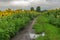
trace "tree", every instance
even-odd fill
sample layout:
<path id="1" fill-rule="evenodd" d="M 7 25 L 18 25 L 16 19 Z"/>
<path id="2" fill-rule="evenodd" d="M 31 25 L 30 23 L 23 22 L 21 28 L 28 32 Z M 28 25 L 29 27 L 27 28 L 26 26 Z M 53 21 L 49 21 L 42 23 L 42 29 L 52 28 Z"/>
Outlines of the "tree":
<path id="1" fill-rule="evenodd" d="M 34 7 L 31 7 L 31 11 L 34 11 Z"/>
<path id="2" fill-rule="evenodd" d="M 40 12 L 41 10 L 39 5 L 36 9 L 37 12 Z"/>

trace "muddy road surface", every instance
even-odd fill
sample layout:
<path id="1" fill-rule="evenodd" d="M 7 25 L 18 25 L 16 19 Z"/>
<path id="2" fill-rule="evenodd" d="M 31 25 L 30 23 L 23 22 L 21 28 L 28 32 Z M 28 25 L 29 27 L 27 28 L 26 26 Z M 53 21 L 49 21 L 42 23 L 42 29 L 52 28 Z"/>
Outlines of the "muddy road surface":
<path id="1" fill-rule="evenodd" d="M 10 40 L 31 40 L 30 35 L 29 37 L 29 33 L 34 33 L 33 29 L 32 28 L 36 20 L 37 19 L 35 19 L 31 21 L 23 30 L 16 34 L 16 36 L 15 36 Z"/>

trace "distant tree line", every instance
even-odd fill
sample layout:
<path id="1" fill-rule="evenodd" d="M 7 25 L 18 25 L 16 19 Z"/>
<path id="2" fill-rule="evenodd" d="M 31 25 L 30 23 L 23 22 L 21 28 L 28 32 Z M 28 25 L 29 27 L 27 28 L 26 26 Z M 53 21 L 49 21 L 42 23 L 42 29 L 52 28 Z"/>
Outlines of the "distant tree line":
<path id="1" fill-rule="evenodd" d="M 34 7 L 30 7 L 32 8 L 29 10 L 34 11 L 40 12 L 41 11 L 41 7 L 39 6 L 37 6 L 35 11 Z"/>

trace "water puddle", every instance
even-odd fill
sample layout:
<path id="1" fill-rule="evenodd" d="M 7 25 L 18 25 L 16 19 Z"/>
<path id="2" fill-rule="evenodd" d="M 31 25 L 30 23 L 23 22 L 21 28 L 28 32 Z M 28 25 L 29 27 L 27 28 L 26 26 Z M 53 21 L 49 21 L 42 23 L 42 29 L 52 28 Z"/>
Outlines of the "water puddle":
<path id="1" fill-rule="evenodd" d="M 45 33 L 44 32 L 40 34 L 29 33 L 30 39 L 36 39 L 36 38 L 41 36 L 45 36 Z"/>

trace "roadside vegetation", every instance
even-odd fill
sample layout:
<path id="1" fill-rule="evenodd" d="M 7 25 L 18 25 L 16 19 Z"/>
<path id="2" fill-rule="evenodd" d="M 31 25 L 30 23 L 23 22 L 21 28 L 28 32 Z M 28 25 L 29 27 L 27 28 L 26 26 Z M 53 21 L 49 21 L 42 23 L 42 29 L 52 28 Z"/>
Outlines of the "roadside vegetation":
<path id="1" fill-rule="evenodd" d="M 38 40 L 60 40 L 60 9 L 55 9 L 57 10 L 49 10 L 43 13 L 37 18 L 36 22 L 33 27 L 33 29 L 34 29 L 36 34 L 41 34 L 43 31 L 45 34 L 45 36 L 41 36 L 35 39 Z"/>
<path id="2" fill-rule="evenodd" d="M 0 12 L 0 40 L 10 40 L 10 38 L 14 36 L 15 35 L 17 35 L 15 34 L 25 28 L 26 25 L 28 25 L 28 23 L 32 20 L 37 16 L 38 16 L 39 13 L 34 11 L 24 10 L 25 11 L 21 10 L 17 9 L 19 10 L 15 10 L 7 9 L 9 10 L 1 11 Z"/>
<path id="3" fill-rule="evenodd" d="M 31 7 L 31 10 L 23 10 L 19 9 L 15 10 L 9 9 L 2 11 L 0 11 L 0 40 L 9 40 L 14 36 L 15 36 L 17 32 L 22 31 L 22 29 L 24 29 L 26 25 L 28 25 L 29 22 L 33 20 L 33 19 L 37 17 L 36 21 L 33 27 L 35 33 L 37 34 L 41 34 L 43 31 L 45 34 L 45 36 L 41 36 L 35 39 L 36 40 L 60 40 L 60 9 L 50 10 L 41 11 L 41 8 L 38 6 L 35 11 L 34 7 Z"/>

